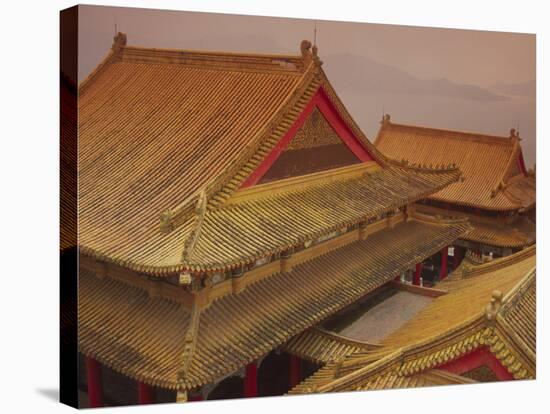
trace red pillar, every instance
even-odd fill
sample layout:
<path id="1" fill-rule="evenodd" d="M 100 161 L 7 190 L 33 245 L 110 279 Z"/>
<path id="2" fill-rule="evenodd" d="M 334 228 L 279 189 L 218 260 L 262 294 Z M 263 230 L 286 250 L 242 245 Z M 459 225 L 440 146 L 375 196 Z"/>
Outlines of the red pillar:
<path id="1" fill-rule="evenodd" d="M 289 383 L 289 389 L 293 388 L 300 382 L 301 378 L 301 362 L 300 358 L 293 355 L 290 355 L 290 360 Z"/>
<path id="2" fill-rule="evenodd" d="M 138 382 L 138 403 L 141 404 L 152 404 L 155 402 L 154 393 L 154 388 L 147 384 L 142 382 Z"/>
<path id="3" fill-rule="evenodd" d="M 101 374 L 101 367 L 100 363 L 96 360 L 90 357 L 86 357 L 86 363 L 87 385 L 89 403 L 91 408 L 102 407 L 103 405 L 103 396 Z"/>
<path id="4" fill-rule="evenodd" d="M 416 266 L 414 275 L 413 280 L 413 285 L 417 285 L 418 286 L 420 285 L 421 273 L 422 267 L 422 263 L 418 263 Z"/>
<path id="5" fill-rule="evenodd" d="M 256 362 L 252 362 L 246 366 L 246 372 L 244 382 L 244 397 L 248 398 L 251 397 L 257 397 L 257 367 Z"/>
<path id="6" fill-rule="evenodd" d="M 448 272 L 447 266 L 448 254 L 448 247 L 446 247 L 442 249 L 441 254 L 441 260 L 440 277 L 440 281 L 444 280 L 447 276 Z"/>

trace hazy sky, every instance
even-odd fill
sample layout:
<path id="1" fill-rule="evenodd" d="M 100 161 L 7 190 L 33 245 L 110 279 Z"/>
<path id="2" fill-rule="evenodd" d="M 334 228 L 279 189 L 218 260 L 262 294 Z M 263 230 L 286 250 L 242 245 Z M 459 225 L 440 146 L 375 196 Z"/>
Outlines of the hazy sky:
<path id="1" fill-rule="evenodd" d="M 527 165 L 533 165 L 535 158 L 535 35 L 528 34 L 440 29 L 344 22 L 317 21 L 317 43 L 325 71 L 342 99 L 368 137 L 374 140 L 383 108 L 397 122 L 504 135 L 519 123 Z M 231 15 L 92 6 L 79 6 L 79 75 L 80 81 L 99 63 L 111 46 L 116 23 L 118 30 L 127 33 L 129 45 L 165 48 L 195 49 L 298 54 L 300 41 L 307 38 L 313 40 L 314 24 L 311 20 Z"/>

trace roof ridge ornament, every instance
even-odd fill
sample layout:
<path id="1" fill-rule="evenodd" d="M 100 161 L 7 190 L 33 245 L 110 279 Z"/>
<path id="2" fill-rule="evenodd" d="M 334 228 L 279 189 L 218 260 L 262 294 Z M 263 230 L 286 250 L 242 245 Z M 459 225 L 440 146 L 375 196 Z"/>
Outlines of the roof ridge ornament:
<path id="1" fill-rule="evenodd" d="M 507 184 L 502 181 L 502 180 L 491 190 L 490 197 L 492 198 L 496 197 L 496 196 L 500 191 L 504 191 L 507 187 Z"/>
<path id="2" fill-rule="evenodd" d="M 119 54 L 122 50 L 127 44 L 127 36 L 124 32 L 119 32 L 114 36 L 113 40 L 112 49 L 115 54 Z"/>
<path id="3" fill-rule="evenodd" d="M 391 124 L 391 115 L 389 114 L 384 114 L 382 118 L 381 123 L 382 127 L 389 127 Z"/>
<path id="4" fill-rule="evenodd" d="M 490 303 L 486 306 L 485 311 L 485 316 L 487 321 L 493 323 L 496 319 L 496 317 L 502 305 L 503 293 L 499 290 L 494 290 L 492 293 L 492 297 Z"/>
<path id="5" fill-rule="evenodd" d="M 203 189 L 199 194 L 195 208 L 195 215 L 196 213 L 195 223 L 191 233 L 187 239 L 185 243 L 184 250 L 182 254 L 182 262 L 186 262 L 189 258 L 193 251 L 200 236 L 201 232 L 207 205 L 207 201 L 206 191 Z"/>
<path id="6" fill-rule="evenodd" d="M 321 66 L 323 63 L 318 56 L 318 48 L 316 45 L 312 45 L 311 41 L 305 39 L 300 42 L 300 49 L 302 57 L 304 64 L 304 69 L 313 61 L 317 66 Z"/>

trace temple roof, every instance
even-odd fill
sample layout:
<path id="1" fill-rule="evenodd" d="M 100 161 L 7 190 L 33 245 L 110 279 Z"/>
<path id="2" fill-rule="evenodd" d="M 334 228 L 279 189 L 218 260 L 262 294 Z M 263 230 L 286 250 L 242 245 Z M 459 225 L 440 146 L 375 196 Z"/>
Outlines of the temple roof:
<path id="1" fill-rule="evenodd" d="M 175 252 L 181 256 L 180 269 L 213 271 L 243 266 L 315 240 L 322 236 L 357 224 L 394 210 L 408 202 L 416 200 L 456 179 L 459 174 L 455 171 L 444 173 L 406 171 L 395 167 L 383 169 L 363 164 L 324 174 L 317 174 L 306 182 L 302 179 L 292 179 L 255 187 L 247 191 L 239 192 L 221 208 L 199 212 L 195 218 L 186 242 Z"/>
<path id="2" fill-rule="evenodd" d="M 128 376 L 151 384 L 169 388 L 190 389 L 216 380 L 234 372 L 246 364 L 258 358 L 390 280 L 422 259 L 433 254 L 469 229 L 467 222 L 427 221 L 409 220 L 371 234 L 364 240 L 357 240 L 312 259 L 297 264 L 288 272 L 276 274 L 253 283 L 239 293 L 224 296 L 216 300 L 203 310 L 194 307 L 190 310 L 164 297 L 150 297 L 146 291 L 106 276 L 100 277 L 86 270 L 81 271 L 79 290 L 79 344 L 81 352 Z"/>
<path id="3" fill-rule="evenodd" d="M 437 287 L 449 293 L 438 297 L 402 327 L 383 340 L 380 348 L 368 351 L 362 350 L 329 363 L 293 389 L 292 393 L 338 391 L 370 388 L 369 384 L 377 378 L 389 375 L 396 378 L 414 376 L 440 366 L 480 347 L 486 347 L 502 364 L 514 378 L 535 378 L 536 322 L 536 284 L 535 273 L 536 251 L 534 246 L 513 255 L 470 268 L 466 275 L 441 282 Z M 495 301 L 490 304 L 491 296 Z"/>
<path id="4" fill-rule="evenodd" d="M 523 171 L 523 159 L 521 153 L 520 138 L 513 129 L 509 137 L 503 137 L 399 124 L 390 122 L 389 114 L 385 116 L 374 144 L 383 153 L 390 158 L 406 161 L 413 164 L 433 165 L 454 163 L 459 167 L 463 174 L 463 180 L 447 187 L 430 197 L 435 200 L 489 210 L 514 210 L 531 207 L 535 202 L 535 177 Z"/>
<path id="5" fill-rule="evenodd" d="M 503 259 L 498 259 L 488 263 L 474 273 L 473 268 L 462 280 L 442 282 L 437 285 L 438 289 L 449 291 L 447 295 L 440 296 L 402 327 L 383 340 L 383 346 L 396 348 L 409 345 L 437 335 L 444 335 L 451 328 L 483 312 L 494 290 L 500 290 L 504 295 L 509 292 L 535 267 L 535 249 L 531 248 L 516 255 L 509 256 Z M 434 319 L 434 315 L 439 315 L 438 319 Z"/>
<path id="6" fill-rule="evenodd" d="M 489 222 L 470 220 L 473 230 L 463 237 L 463 239 L 487 245 L 501 247 L 520 248 L 532 245 L 536 239 L 536 225 L 529 218 L 521 216 L 517 218 L 510 223 Z"/>
<path id="7" fill-rule="evenodd" d="M 458 179 L 458 170 L 446 167 L 436 171 L 409 168 L 386 160 L 368 140 L 355 123 L 332 88 L 310 43 L 304 40 L 299 56 L 268 55 L 153 49 L 127 46 L 125 34 L 119 34 L 106 58 L 79 87 L 79 244 L 84 254 L 144 273 L 163 275 L 186 268 L 207 269 L 232 266 L 280 251 L 313 234 L 329 233 L 336 226 L 378 213 L 407 200 L 425 196 Z M 297 234 L 266 234 L 268 225 L 281 226 L 305 218 L 306 202 L 320 202 L 320 189 L 300 190 L 293 196 L 229 206 L 227 202 L 278 143 L 320 87 L 363 149 L 383 171 L 346 184 L 339 193 L 352 204 L 344 218 L 334 217 L 334 212 L 344 206 L 323 204 L 318 221 L 311 217 L 311 230 L 296 228 Z M 373 194 L 364 189 L 370 184 L 384 193 L 372 206 L 353 191 L 364 191 L 365 197 Z M 357 203 L 361 200 L 366 210 L 361 212 Z M 323 227 L 322 221 L 330 217 L 328 226 Z M 254 246 L 244 241 L 251 236 Z M 237 252 L 235 242 L 241 243 Z"/>
<path id="8" fill-rule="evenodd" d="M 495 218 L 482 215 L 472 214 L 460 211 L 453 211 L 423 204 L 418 204 L 414 207 L 420 212 L 425 212 L 432 215 L 451 216 L 459 216 L 466 217 L 472 226 L 472 231 L 464 235 L 461 239 L 491 246 L 495 246 L 503 248 L 521 248 L 529 246 L 535 243 L 536 239 L 536 225 L 530 218 L 524 215 L 520 215 L 503 218 Z"/>

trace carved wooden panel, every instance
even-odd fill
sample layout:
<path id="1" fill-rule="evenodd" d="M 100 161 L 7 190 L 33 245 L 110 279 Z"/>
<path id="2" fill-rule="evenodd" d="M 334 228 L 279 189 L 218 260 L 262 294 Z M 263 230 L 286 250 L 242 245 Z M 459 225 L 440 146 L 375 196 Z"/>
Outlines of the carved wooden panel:
<path id="1" fill-rule="evenodd" d="M 353 164 L 361 162 L 340 138 L 321 113 L 316 107 L 303 125 L 283 152 L 259 182 L 264 183 L 280 179 L 312 173 Z"/>

